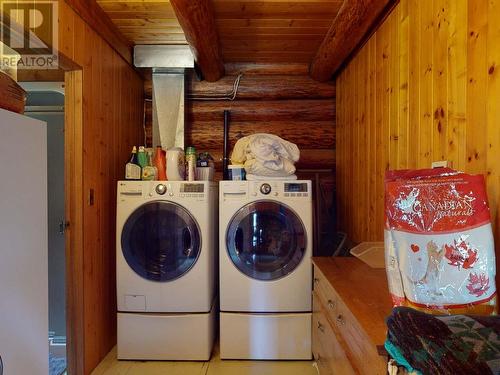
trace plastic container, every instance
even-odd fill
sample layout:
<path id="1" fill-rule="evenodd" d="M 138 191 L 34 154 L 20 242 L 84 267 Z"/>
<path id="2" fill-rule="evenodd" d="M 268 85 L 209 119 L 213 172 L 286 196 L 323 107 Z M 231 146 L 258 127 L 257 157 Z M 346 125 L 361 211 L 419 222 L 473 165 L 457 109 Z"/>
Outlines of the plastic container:
<path id="1" fill-rule="evenodd" d="M 167 150 L 167 179 L 173 181 L 180 181 L 184 180 L 185 170 L 185 160 L 184 151 L 180 147 L 175 147 Z"/>
<path id="2" fill-rule="evenodd" d="M 197 167 L 196 170 L 196 180 L 205 181 L 213 181 L 214 177 L 214 168 L 212 167 Z"/>
<path id="3" fill-rule="evenodd" d="M 229 180 L 238 181 L 244 180 L 246 179 L 246 175 L 245 170 L 243 165 L 229 165 L 228 168 L 228 178 Z"/>
<path id="4" fill-rule="evenodd" d="M 157 170 L 157 178 L 159 181 L 163 181 L 167 179 L 166 172 L 166 158 L 165 151 L 162 150 L 161 146 L 157 146 L 155 155 L 153 163 Z"/>
<path id="5" fill-rule="evenodd" d="M 350 250 L 351 254 L 370 266 L 372 268 L 378 268 L 385 269 L 385 251 L 384 242 L 363 242 Z"/>

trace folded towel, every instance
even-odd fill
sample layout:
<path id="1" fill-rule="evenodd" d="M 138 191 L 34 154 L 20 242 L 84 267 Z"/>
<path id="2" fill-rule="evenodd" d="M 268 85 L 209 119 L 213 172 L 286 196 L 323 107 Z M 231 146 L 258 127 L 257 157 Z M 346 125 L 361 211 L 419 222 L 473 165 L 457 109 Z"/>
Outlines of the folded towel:
<path id="1" fill-rule="evenodd" d="M 231 162 L 234 164 L 243 164 L 247 173 L 263 176 L 285 177 L 295 173 L 295 168 L 294 163 L 299 160 L 300 152 L 296 145 L 281 138 L 275 135 L 262 133 L 260 133 L 240 138 L 236 143 L 231 156 Z"/>
<path id="2" fill-rule="evenodd" d="M 257 180 L 261 181 L 266 180 L 270 181 L 285 180 L 297 180 L 297 176 L 295 174 L 284 177 L 263 176 L 261 176 L 253 174 L 247 174 L 246 177 L 247 180 Z"/>

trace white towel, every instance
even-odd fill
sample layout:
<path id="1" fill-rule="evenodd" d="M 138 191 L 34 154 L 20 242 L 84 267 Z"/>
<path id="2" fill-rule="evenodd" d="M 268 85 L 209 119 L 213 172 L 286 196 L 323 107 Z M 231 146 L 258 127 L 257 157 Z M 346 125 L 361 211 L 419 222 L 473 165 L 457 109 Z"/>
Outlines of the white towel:
<path id="1" fill-rule="evenodd" d="M 234 164 L 243 164 L 247 174 L 251 174 L 270 177 L 284 177 L 289 176 L 295 173 L 295 168 L 294 163 L 299 160 L 300 152 L 296 145 L 281 138 L 275 135 L 262 133 L 259 133 L 242 138 L 236 143 L 231 156 L 231 162 Z"/>

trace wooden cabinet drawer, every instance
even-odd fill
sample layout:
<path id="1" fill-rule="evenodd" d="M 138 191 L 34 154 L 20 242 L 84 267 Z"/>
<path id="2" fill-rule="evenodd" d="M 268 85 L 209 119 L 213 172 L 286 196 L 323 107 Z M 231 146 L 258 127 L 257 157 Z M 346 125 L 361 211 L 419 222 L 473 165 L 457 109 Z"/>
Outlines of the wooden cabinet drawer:
<path id="1" fill-rule="evenodd" d="M 353 363 L 353 365 L 361 374 L 387 374 L 386 364 L 383 358 L 379 356 L 375 345 L 361 327 L 353 315 L 340 298 L 337 301 L 335 308 L 334 331 L 340 336 L 340 340 L 344 345 L 349 357 Z"/>
<path id="2" fill-rule="evenodd" d="M 342 346 L 337 339 L 334 332 L 331 327 L 321 302 L 317 294 L 313 292 L 313 318 L 312 323 L 313 353 L 320 369 L 321 375 L 328 374 L 338 374 L 347 375 L 356 373 L 346 355 Z"/>
<path id="3" fill-rule="evenodd" d="M 339 298 L 335 291 L 325 277 L 317 267 L 314 267 L 314 286 L 313 284 L 314 291 L 320 299 L 327 313 L 333 317 L 335 316 L 336 308 L 337 303 Z"/>

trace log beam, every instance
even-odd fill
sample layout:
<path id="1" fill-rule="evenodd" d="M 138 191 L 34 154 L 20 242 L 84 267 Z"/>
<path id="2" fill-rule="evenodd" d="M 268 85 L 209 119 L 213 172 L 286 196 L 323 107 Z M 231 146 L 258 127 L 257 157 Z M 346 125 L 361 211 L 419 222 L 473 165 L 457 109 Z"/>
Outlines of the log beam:
<path id="1" fill-rule="evenodd" d="M 319 82 L 311 78 L 307 75 L 267 75 L 243 74 L 240 80 L 235 98 L 237 100 L 257 100 L 261 101 L 270 100 L 299 99 L 333 99 L 335 96 L 335 85 L 333 81 L 327 82 Z M 205 97 L 227 95 L 233 92 L 237 75 L 231 75 L 227 74 L 222 78 L 215 82 L 199 81 L 195 74 L 188 73 L 186 80 L 186 90 L 189 100 Z M 152 82 L 151 75 L 144 77 L 144 81 L 145 97 L 152 98 Z"/>
<path id="2" fill-rule="evenodd" d="M 196 62 L 200 68 L 206 81 L 216 81 L 224 75 L 224 67 L 221 48 L 219 42 L 212 6 L 210 0 L 171 0 L 170 2 L 192 50 Z"/>
<path id="3" fill-rule="evenodd" d="M 331 149 L 300 149 L 300 160 L 294 165 L 298 169 L 319 169 L 323 170 L 328 169 L 334 169 L 336 164 L 335 154 L 335 150 Z M 215 171 L 222 171 L 222 150 L 220 149 L 206 150 L 199 150 L 209 152 L 214 159 Z"/>
<path id="4" fill-rule="evenodd" d="M 327 121 L 313 121 L 307 122 L 290 120 L 284 121 L 231 121 L 229 132 L 229 146 L 231 150 L 239 138 L 257 133 L 271 133 L 297 145 L 301 149 L 335 149 L 335 127 L 334 118 Z M 188 122 L 185 129 L 186 145 L 196 145 L 197 149 L 203 150 L 210 149 L 221 149 L 223 142 L 223 123 L 220 121 L 199 121 L 195 122 Z"/>
<path id="5" fill-rule="evenodd" d="M 319 81 L 329 81 L 355 49 L 364 39 L 371 29 L 377 22 L 394 4 L 396 0 L 345 0 L 311 63 L 310 70 L 310 76 Z"/>
<path id="6" fill-rule="evenodd" d="M 300 121 L 304 122 L 319 121 L 330 121 L 335 118 L 335 102 L 330 99 L 319 99 L 315 100 L 288 100 L 266 101 L 257 102 L 248 100 L 230 101 L 188 101 L 186 104 L 186 120 L 190 122 L 209 121 L 223 121 L 223 110 L 231 110 L 231 122 L 246 121 L 260 121 L 264 122 L 277 121 Z"/>

